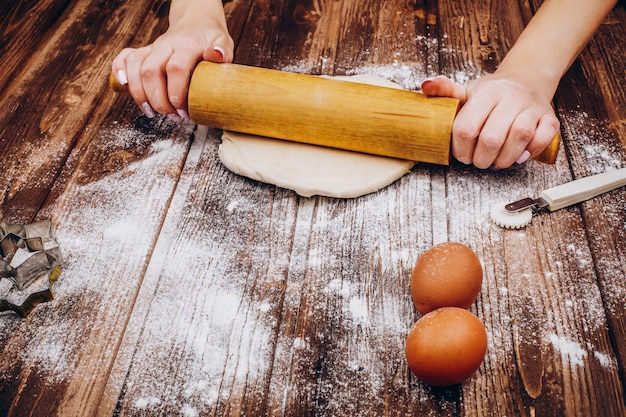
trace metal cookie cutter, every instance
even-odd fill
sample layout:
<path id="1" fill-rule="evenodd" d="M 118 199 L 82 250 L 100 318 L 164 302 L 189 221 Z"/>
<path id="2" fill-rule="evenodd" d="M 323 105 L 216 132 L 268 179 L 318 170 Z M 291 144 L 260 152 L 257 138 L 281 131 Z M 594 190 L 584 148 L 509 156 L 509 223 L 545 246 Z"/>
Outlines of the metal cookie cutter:
<path id="1" fill-rule="evenodd" d="M 47 220 L 24 225 L 0 223 L 0 312 L 11 310 L 25 318 L 38 304 L 53 300 L 52 286 L 59 276 L 61 271 L 60 267 L 61 253 L 58 243 L 51 235 L 51 223 Z"/>

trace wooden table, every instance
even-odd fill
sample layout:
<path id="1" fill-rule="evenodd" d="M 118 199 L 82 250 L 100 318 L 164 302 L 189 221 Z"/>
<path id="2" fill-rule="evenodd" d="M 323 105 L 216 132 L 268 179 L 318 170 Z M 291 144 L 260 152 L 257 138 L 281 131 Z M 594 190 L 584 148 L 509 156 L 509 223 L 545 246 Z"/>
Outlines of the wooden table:
<path id="1" fill-rule="evenodd" d="M 56 298 L 23 319 L 9 313 L 0 314 L 0 416 L 89 416 L 93 415 L 272 416 L 625 416 L 626 328 L 626 189 L 616 190 L 582 204 L 538 217 L 521 231 L 499 229 L 487 219 L 493 203 L 535 195 L 543 189 L 581 177 L 626 165 L 626 4 L 621 0 L 563 80 L 554 101 L 562 124 L 563 143 L 556 166 L 535 163 L 497 172 L 453 164 L 449 167 L 420 164 L 392 186 L 359 199 L 303 198 L 292 192 L 242 178 L 226 170 L 217 159 L 220 131 L 163 118 L 145 119 L 129 99 L 110 92 L 106 84 L 112 58 L 124 46 L 145 44 L 166 29 L 168 3 L 164 1 L 76 0 L 12 1 L 0 4 L 0 49 L 4 69 L 0 73 L 0 221 L 21 223 L 50 217 L 64 254 L 63 273 L 54 287 Z M 538 5 L 538 1 L 301 1 L 235 0 L 225 3 L 238 63 L 313 74 L 375 73 L 415 90 L 425 77 L 443 73 L 462 83 L 494 70 Z M 485 323 L 489 338 L 487 356 L 477 373 L 463 384 L 445 389 L 423 385 L 408 371 L 403 349 L 407 332 L 418 317 L 409 294 L 409 275 L 420 253 L 442 241 L 458 241 L 473 247 L 484 265 L 482 294 L 470 309 Z"/>

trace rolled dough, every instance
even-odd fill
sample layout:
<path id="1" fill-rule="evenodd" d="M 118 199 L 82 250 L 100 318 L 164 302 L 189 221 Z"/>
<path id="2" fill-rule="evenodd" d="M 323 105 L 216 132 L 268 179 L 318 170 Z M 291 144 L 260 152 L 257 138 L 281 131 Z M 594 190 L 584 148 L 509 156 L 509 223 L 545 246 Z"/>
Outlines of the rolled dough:
<path id="1" fill-rule="evenodd" d="M 305 197 L 318 195 L 341 198 L 353 198 L 377 191 L 389 185 L 410 171 L 415 162 L 353 152 L 239 133 L 228 131 L 224 131 L 218 153 L 221 161 L 231 172 L 256 180 L 292 190 Z M 349 81 L 366 83 L 395 88 L 402 88 L 396 84 L 385 79 L 368 75 L 356 75 L 344 77 L 334 77 Z"/>

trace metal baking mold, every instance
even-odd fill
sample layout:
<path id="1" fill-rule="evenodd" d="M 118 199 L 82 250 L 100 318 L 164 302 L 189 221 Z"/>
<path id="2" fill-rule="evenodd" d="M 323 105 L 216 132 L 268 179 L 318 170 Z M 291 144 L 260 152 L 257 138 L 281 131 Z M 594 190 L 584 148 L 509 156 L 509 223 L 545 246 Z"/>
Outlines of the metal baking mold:
<path id="1" fill-rule="evenodd" d="M 61 253 L 59 245 L 50 232 L 52 223 L 48 220 L 23 225 L 0 223 L 0 311 L 12 311 L 25 318 L 38 304 L 53 300 L 52 286 L 59 276 L 61 271 L 60 267 Z"/>

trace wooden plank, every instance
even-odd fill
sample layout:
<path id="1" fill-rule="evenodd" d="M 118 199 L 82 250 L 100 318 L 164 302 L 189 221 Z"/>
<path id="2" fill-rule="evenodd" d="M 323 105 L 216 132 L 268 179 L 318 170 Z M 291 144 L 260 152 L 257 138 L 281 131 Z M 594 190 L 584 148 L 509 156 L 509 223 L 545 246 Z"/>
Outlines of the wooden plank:
<path id="1" fill-rule="evenodd" d="M 577 62 L 563 80 L 561 91 L 557 101 L 568 138 L 566 149 L 572 161 L 572 169 L 576 177 L 582 177 L 626 166 L 626 106 L 624 99 L 626 60 L 623 53 L 623 44 L 626 40 L 624 29 L 626 21 L 625 6 L 621 4 L 608 16 Z M 621 189 L 582 204 L 582 214 L 608 322 L 611 339 L 619 367 L 622 388 L 626 382 L 625 370 L 626 362 L 626 307 L 623 302 L 626 295 L 623 282 L 626 272 L 624 261 L 626 257 L 626 234 L 623 226 L 626 222 L 625 190 Z"/>
<path id="2" fill-rule="evenodd" d="M 32 51 L 37 50 L 45 39 L 46 32 L 53 29 L 54 25 L 71 2 L 71 0 L 50 0 L 48 1 L 11 1 L 3 2 L 0 6 L 0 16 L 4 16 L 0 22 L 0 52 L 5 68 L 0 75 L 0 89 L 3 93 L 9 89 L 9 84 L 17 78 L 19 73 L 28 67 L 28 62 L 34 57 Z"/>
<path id="3" fill-rule="evenodd" d="M 487 227 L 481 230 L 471 223 L 471 214 L 449 210 L 450 238 L 485 246 L 477 249 L 485 261 L 487 289 L 478 305 L 480 316 L 488 327 L 491 337 L 484 378 L 463 386 L 464 415 L 484 415 L 486 411 L 503 415 L 516 415 L 521 413 L 571 415 L 610 415 L 623 413 L 623 400 L 618 396 L 607 398 L 587 382 L 591 379 L 607 381 L 609 392 L 622 392 L 609 335 L 605 329 L 601 295 L 595 279 L 595 271 L 588 265 L 582 267 L 571 251 L 586 260 L 591 259 L 582 221 L 576 214 L 567 221 L 562 218 L 550 227 L 543 221 L 522 231 L 504 232 Z M 530 10 L 520 14 L 515 5 L 492 2 L 466 4 L 469 14 L 459 14 L 459 3 L 439 2 L 448 17 L 443 22 L 449 47 L 472 51 L 467 62 L 458 61 L 459 54 L 442 57 L 442 71 L 462 83 L 484 71 L 491 72 L 510 47 L 523 26 L 523 20 L 514 16 L 530 16 Z M 452 170 L 446 177 L 447 195 L 480 195 L 464 202 L 483 205 L 485 200 L 495 204 L 494 196 L 501 194 L 504 201 L 528 195 L 535 196 L 540 190 L 570 179 L 568 167 L 562 154 L 555 171 L 550 167 L 528 164 L 523 173 L 506 174 L 500 185 L 491 173 L 482 179 L 472 170 L 457 177 Z M 546 293 L 565 294 L 551 301 Z M 473 214 L 487 213 L 490 207 L 484 206 Z M 568 224 L 560 230 L 556 224 Z M 584 297 L 584 302 L 574 301 Z"/>
<path id="4" fill-rule="evenodd" d="M 162 120 L 152 126 L 170 134 L 164 138 L 156 137 L 132 125 L 110 125 L 97 132 L 94 141 L 103 140 L 86 153 L 77 168 L 79 179 L 86 180 L 79 172 L 86 172 L 96 159 L 91 157 L 106 146 L 116 163 L 115 171 L 96 179 L 70 182 L 65 191 L 49 209 L 65 257 L 62 276 L 54 288 L 56 300 L 39 308 L 27 320 L 5 315 L 1 323 L 12 331 L 3 332 L 3 346 L 0 367 L 6 377 L 0 385 L 2 415 L 19 415 L 36 411 L 42 415 L 91 415 L 98 404 L 111 366 L 142 280 L 143 274 L 187 152 L 190 125 L 173 128 Z M 147 149 L 144 155 L 118 159 L 119 155 L 126 156 L 133 147 Z"/>
<path id="5" fill-rule="evenodd" d="M 415 257 L 406 263 L 399 256 L 414 248 L 414 233 L 405 235 L 404 247 L 388 246 L 389 234 L 398 232 L 399 225 L 422 224 L 413 221 L 415 205 L 427 196 L 429 177 L 421 175 L 403 185 L 404 194 L 393 189 L 365 200 L 298 199 L 290 192 L 259 185 L 231 175 L 214 160 L 215 144 L 208 143 L 196 172 L 183 215 L 162 271 L 155 271 L 156 291 L 147 291 L 137 304 L 142 307 L 136 317 L 143 327 L 136 341 L 129 337 L 122 349 L 135 357 L 114 374 L 126 376 L 116 411 L 122 415 L 143 411 L 165 414 L 181 409 L 200 414 L 231 415 L 246 414 L 295 415 L 340 413 L 355 398 L 363 398 L 354 409 L 378 414 L 384 410 L 399 415 L 405 410 L 427 410 L 434 402 L 423 399 L 424 387 L 408 390 L 411 379 L 403 364 L 403 338 L 415 314 L 408 293 L 408 273 Z M 451 391 L 436 394 L 443 415 L 458 407 Z M 163 309 L 167 316 L 185 317 L 184 321 L 163 322 Z M 180 298 L 196 293 L 192 301 L 180 306 Z M 198 218 L 196 214 L 210 207 L 211 216 Z M 194 253 L 201 248 L 212 256 L 198 258 Z M 388 206 L 401 206 L 397 214 L 387 212 Z M 193 339 L 202 334 L 201 340 L 208 341 L 202 346 Z M 382 343 L 386 336 L 394 338 L 394 344 Z M 367 354 L 370 350 L 378 353 L 371 359 Z M 379 225 L 390 229 L 386 232 L 376 229 Z M 394 411 L 399 400 L 401 411 Z"/>
<path id="6" fill-rule="evenodd" d="M 606 392 L 621 392 L 614 354 L 605 325 L 606 318 L 579 210 L 565 210 L 535 218 L 531 225 L 520 231 L 505 231 L 490 224 L 486 214 L 499 197 L 504 201 L 527 195 L 534 195 L 552 181 L 562 182 L 551 170 L 528 168 L 513 175 L 509 173 L 494 181 L 493 175 L 476 176 L 474 171 L 447 176 L 447 196 L 476 195 L 475 209 L 461 213 L 451 208 L 449 218 L 450 239 L 467 243 L 475 248 L 485 266 L 485 284 L 476 310 L 488 329 L 490 340 L 485 366 L 479 377 L 462 387 L 466 415 L 483 415 L 487 409 L 508 415 L 523 414 L 523 410 L 531 410 L 537 414 L 576 415 L 583 409 L 585 415 L 620 415 L 624 404 L 618 395 L 607 399 L 590 381 L 602 380 L 607 387 Z M 454 197 L 447 197 L 454 204 Z M 482 215 L 483 221 L 476 221 Z"/>
<path id="7" fill-rule="evenodd" d="M 626 147 L 626 80 L 623 75 L 626 71 L 626 62 L 623 51 L 623 43 L 626 37 L 625 29 L 626 25 L 626 7 L 621 1 L 604 21 L 592 40 L 581 54 L 582 69 L 586 79 L 593 80 L 597 82 L 608 118 L 611 128 L 615 131 L 623 146 Z"/>
<path id="8" fill-rule="evenodd" d="M 2 221 L 31 219 L 47 197 L 46 209 L 39 216 L 51 216 L 65 257 L 62 277 L 54 287 L 56 300 L 40 307 L 26 321 L 7 314 L 1 317 L 1 354 L 0 415 L 92 415 L 98 406 L 104 386 L 142 280 L 144 271 L 187 154 L 192 124 L 176 125 L 161 117 L 150 121 L 137 117 L 136 106 L 128 99 L 119 101 L 111 92 L 99 97 L 106 89 L 111 55 L 130 39 L 146 12 L 146 5 L 114 7 L 103 12 L 104 4 L 85 1 L 74 5 L 46 44 L 37 52 L 33 65 L 3 102 L 12 112 L 3 113 L 3 134 L 13 133 L 12 139 L 4 142 L 3 170 Z M 148 37 L 164 22 L 157 6 L 148 22 Z M 57 82 L 60 70 L 65 70 L 68 75 Z M 101 16 L 109 16 L 111 26 L 106 26 Z M 48 94 L 43 102 L 39 96 L 42 91 Z M 110 34 L 123 29 L 119 38 Z"/>
<path id="9" fill-rule="evenodd" d="M 623 140 L 624 7 L 621 2 L 563 82 L 556 101 L 566 143 L 555 168 L 534 163 L 500 172 L 482 171 L 456 164 L 448 168 L 421 165 L 384 191 L 357 199 L 299 198 L 294 193 L 232 175 L 217 160 L 218 131 L 200 128 L 191 142 L 191 124 L 175 124 L 162 117 L 145 120 L 130 99 L 104 92 L 111 57 L 124 44 L 143 44 L 164 30 L 167 2 L 115 5 L 104 14 L 102 5 L 83 0 L 73 3 L 47 39 L 40 33 L 37 51 L 0 102 L 11 110 L 0 118 L 13 124 L 1 132 L 2 163 L 0 220 L 52 217 L 66 259 L 54 302 L 39 307 L 27 320 L 0 315 L 0 415 L 422 415 L 624 415 L 625 326 L 624 322 L 625 190 L 617 191 L 581 205 L 536 217 L 528 228 L 515 232 L 494 227 L 487 214 L 493 204 L 529 195 L 571 179 L 626 164 Z M 533 12 L 528 2 L 389 2 L 323 1 L 279 2 L 236 0 L 225 4 L 236 42 L 238 62 L 310 73 L 372 72 L 416 89 L 423 76 L 445 72 L 461 83 L 495 67 Z M 407 371 L 403 340 L 417 315 L 408 292 L 409 275 L 418 255 L 434 244 L 446 240 L 465 242 L 479 254 L 485 270 L 484 289 L 471 310 L 483 320 L 489 332 L 489 351 L 477 374 L 461 386 L 438 390 L 420 383 Z M 59 73 L 51 66 L 87 60 L 52 90 Z M 79 31 L 77 22 L 93 22 L 80 39 L 66 34 Z M 26 190 L 33 178 L 43 178 L 35 189 Z M 122 33 L 107 40 L 114 28 Z M 93 53 L 80 48 L 92 44 Z"/>
<path id="10" fill-rule="evenodd" d="M 249 10 L 245 10 L 247 18 L 245 24 L 240 31 L 233 34 L 236 38 L 235 62 L 248 65 L 269 68 L 277 68 L 276 61 L 276 50 L 293 39 L 288 38 L 282 38 L 282 31 L 285 25 L 291 25 L 292 29 L 298 31 L 299 27 L 292 21 L 293 6 L 288 2 L 262 1 L 250 1 Z M 243 12 L 239 6 L 238 10 L 234 8 L 229 21 L 240 21 L 243 19 L 234 14 L 235 11 Z M 238 26 L 234 23 L 229 23 L 229 27 Z"/>
<path id="11" fill-rule="evenodd" d="M 3 174 L 0 178 L 0 189 L 2 193 L 0 217 L 7 221 L 18 222 L 32 220 L 36 212 L 41 206 L 60 171 L 102 97 L 103 92 L 107 91 L 107 79 L 113 54 L 125 46 L 132 34 L 123 31 L 130 29 L 137 30 L 137 21 L 146 15 L 145 5 L 133 8 L 120 2 L 105 3 L 85 0 L 73 4 L 65 13 L 53 32 L 43 43 L 34 45 L 38 48 L 28 51 L 32 57 L 18 79 L 14 81 L 9 94 L 3 96 L 0 104 L 6 110 L 0 114 L 0 164 L 3 168 Z M 101 18 L 105 15 L 110 17 L 105 23 Z M 159 22 L 153 18 L 150 22 Z M 116 33 L 127 33 L 121 36 Z"/>
<path id="12" fill-rule="evenodd" d="M 138 368 L 131 366 L 117 410 L 127 415 L 137 411 L 167 413 L 181 408 L 189 413 L 212 414 L 332 415 L 345 413 L 400 414 L 407 412 L 478 415 L 496 410 L 513 415 L 556 410 L 573 416 L 579 407 L 594 415 L 621 408 L 612 396 L 602 410 L 584 399 L 593 388 L 584 381 L 606 378 L 619 393 L 614 369 L 607 369 L 588 357 L 611 360 L 611 350 L 606 333 L 596 330 L 603 314 L 585 319 L 583 307 L 598 307 L 600 298 L 588 265 L 579 266 L 577 256 L 589 257 L 589 251 L 544 250 L 551 240 L 565 239 L 557 224 L 568 223 L 578 232 L 571 241 L 585 246 L 578 213 L 555 222 L 535 224 L 528 232 L 509 232 L 494 228 L 483 217 L 503 191 L 520 196 L 571 178 L 566 168 L 563 175 L 548 167 L 534 166 L 529 175 L 523 169 L 504 174 L 505 185 L 493 182 L 494 173 L 475 173 L 471 168 L 448 172 L 434 168 L 419 171 L 376 196 L 345 202 L 322 199 L 300 200 L 289 250 L 280 246 L 269 253 L 289 253 L 290 264 L 280 272 L 280 295 L 251 297 L 280 311 L 280 318 L 272 313 L 270 336 L 257 329 L 267 317 L 256 310 L 246 292 L 250 285 L 259 288 L 269 278 L 263 274 L 246 277 L 204 275 L 219 295 L 235 288 L 234 303 L 244 309 L 245 320 L 230 315 L 234 328 L 216 330 L 218 345 L 191 349 L 193 334 L 204 334 L 217 325 L 200 313 L 183 317 L 203 317 L 209 324 L 190 319 L 164 335 L 156 335 L 153 326 L 161 330 L 158 310 L 151 311 L 131 362 L 149 366 Z M 442 238 L 472 243 L 486 263 L 486 291 L 474 308 L 486 321 L 493 341 L 487 358 L 477 377 L 464 386 L 462 407 L 458 389 L 432 391 L 410 378 L 402 364 L 402 335 L 415 315 L 405 292 L 407 276 L 418 253 Z M 163 288 L 151 303 L 172 308 L 168 300 L 191 292 L 175 288 L 176 282 L 192 285 L 175 266 L 160 275 Z M 238 218 L 216 209 L 219 220 L 212 220 L 204 236 L 229 236 L 241 227 Z M 443 219 L 425 210 L 415 219 L 415 208 L 432 198 L 432 212 L 441 197 L 452 200 Z M 214 208 L 234 204 L 215 189 L 208 191 L 195 203 Z M 580 292 L 593 295 L 589 300 L 573 302 L 569 297 L 553 305 L 549 294 L 560 291 L 581 300 Z M 151 353 L 171 344 L 167 363 L 189 363 L 165 369 L 163 359 L 151 357 Z M 200 302 L 200 311 L 214 311 L 219 304 L 214 295 Z M 246 200 L 249 212 L 269 212 L 265 206 L 252 198 Z M 249 368 L 250 358 L 270 360 L 270 369 Z M 517 248 L 526 243 L 534 250 L 520 260 Z M 405 321 L 403 331 L 389 330 L 389 322 Z M 188 247 L 191 237 L 180 234 L 176 240 L 181 247 Z M 179 374 L 173 381 L 164 377 L 154 384 L 154 374 Z M 247 243 L 267 254 L 267 248 L 254 238 Z M 256 343 L 267 344 L 274 353 L 256 352 Z M 568 352 L 569 346 L 583 346 L 592 353 Z M 403 241 L 397 252 L 385 247 L 392 241 Z M 222 256 L 230 259 L 229 243 L 223 243 Z M 566 402 L 558 385 L 546 382 L 564 381 Z M 249 223 L 262 224 L 256 214 L 248 214 Z M 217 364 L 209 361 L 209 352 L 219 352 Z M 238 188 L 251 186 L 244 181 L 227 195 L 237 195 Z M 256 263 L 263 272 L 268 268 L 264 258 Z M 195 233 L 204 226 L 194 223 L 187 228 Z M 387 333 L 372 324 L 385 322 Z M 214 177 L 216 168 L 207 166 L 204 170 Z M 389 215 L 379 205 L 395 207 Z M 467 208 L 462 212 L 452 210 L 460 204 Z M 517 400 L 509 402 L 511 386 Z M 385 349 L 381 349 L 380 336 L 385 335 Z M 546 269 L 545 265 L 557 265 L 556 272 Z M 389 276 L 395 276 L 400 282 L 388 283 Z M 259 195 L 256 187 L 244 194 Z M 532 305 L 541 307 L 540 314 L 531 310 Z M 567 166 L 561 155 L 560 170 Z M 166 264 L 176 264 L 172 254 Z M 417 236 L 419 249 L 412 253 Z M 590 336 L 579 331 L 592 328 Z M 284 265 L 279 258 L 269 263 Z M 397 231 L 400 224 L 410 230 Z M 388 264 L 392 258 L 401 265 Z M 211 368 L 206 374 L 196 370 Z M 593 339 L 590 345 L 578 343 Z"/>
<path id="13" fill-rule="evenodd" d="M 280 304 L 285 292 L 285 281 L 289 267 L 297 200 L 288 191 L 276 191 L 235 176 L 226 170 L 216 159 L 217 142 L 213 130 L 205 142 L 201 137 L 194 145 L 202 152 L 195 169 L 186 170 L 190 178 L 183 177 L 181 181 L 189 183 L 176 198 L 181 200 L 185 209 L 178 218 L 168 218 L 172 223 L 163 226 L 173 234 L 164 241 L 162 267 L 147 277 L 146 284 L 155 290 L 141 293 L 135 312 L 137 319 L 130 327 L 137 326 L 136 338 L 127 338 L 129 345 L 121 350 L 133 355 L 130 367 L 119 373 L 124 383 L 115 411 L 120 415 L 133 415 L 138 412 L 154 412 L 165 415 L 175 413 L 179 410 L 219 415 L 244 413 L 259 416 L 259 408 L 263 408 L 271 373 Z M 103 409 L 101 415 L 111 415 Z"/>
<path id="14" fill-rule="evenodd" d="M 436 15 L 427 9 L 426 2 L 420 1 L 411 3 L 397 1 L 393 2 L 369 2 L 368 11 L 364 11 L 363 5 L 347 2 L 345 6 L 343 22 L 335 65 L 335 73 L 346 74 L 368 73 L 395 81 L 406 89 L 417 90 L 422 81 L 429 75 L 428 51 L 436 39 L 429 38 L 428 27 L 436 25 Z M 372 19 L 363 19 L 363 12 L 372 15 Z"/>

